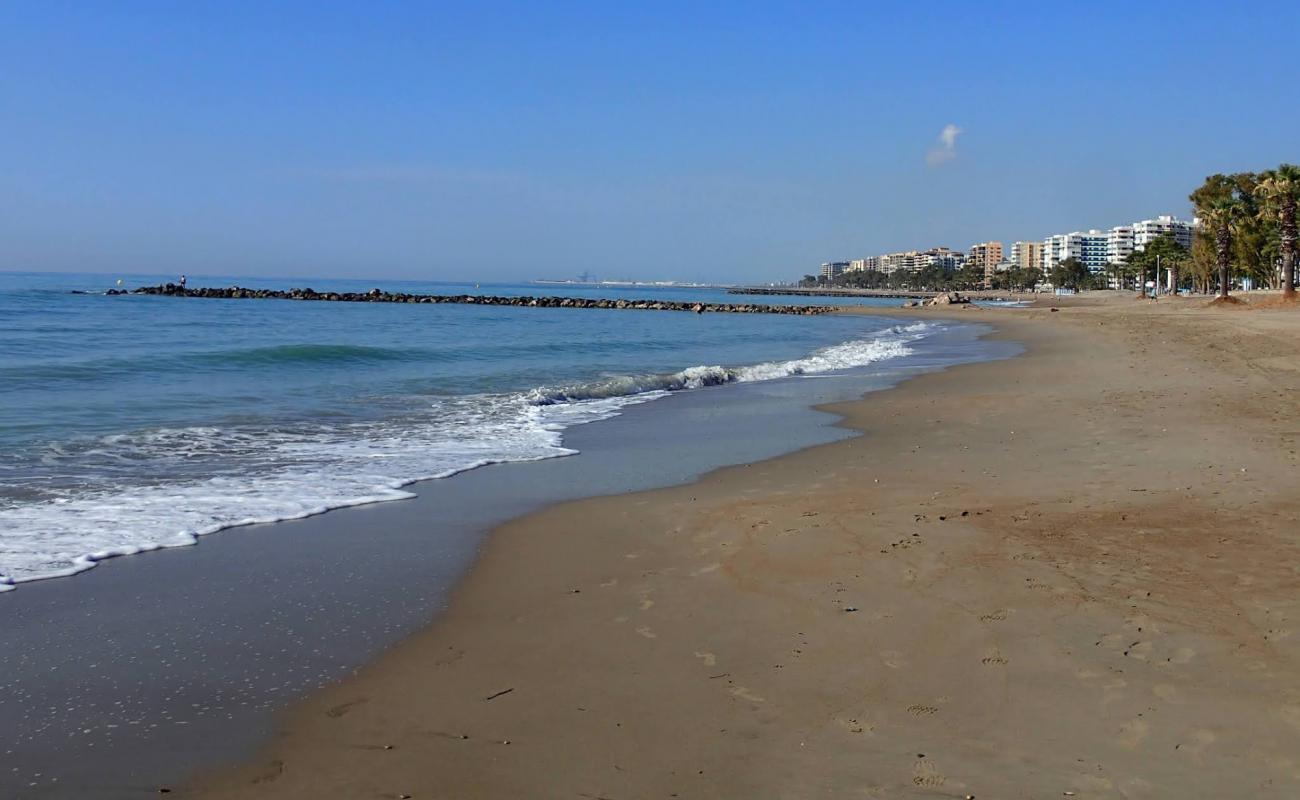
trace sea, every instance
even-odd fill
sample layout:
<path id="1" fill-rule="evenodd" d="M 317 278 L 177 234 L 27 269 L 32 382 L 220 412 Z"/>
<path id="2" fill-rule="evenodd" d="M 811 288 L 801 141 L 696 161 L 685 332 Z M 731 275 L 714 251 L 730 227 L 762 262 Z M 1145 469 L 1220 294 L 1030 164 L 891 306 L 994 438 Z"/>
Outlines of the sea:
<path id="1" fill-rule="evenodd" d="M 619 415 L 630 406 L 711 387 L 832 375 L 898 364 L 953 323 L 896 320 L 867 314 L 810 316 L 709 314 L 652 311 L 204 299 L 105 294 L 175 280 L 174 275 L 0 273 L 0 592 L 30 581 L 74 575 L 112 557 L 196 544 L 203 537 L 237 526 L 304 517 L 336 508 L 409 499 L 413 482 L 446 479 L 488 464 L 561 458 L 576 452 L 565 440 L 573 429 Z M 190 276 L 188 286 L 309 287 L 319 292 L 384 290 L 436 294 L 529 295 L 699 301 L 898 305 L 897 301 L 859 298 L 734 297 L 722 290 L 684 287 L 323 280 Z"/>

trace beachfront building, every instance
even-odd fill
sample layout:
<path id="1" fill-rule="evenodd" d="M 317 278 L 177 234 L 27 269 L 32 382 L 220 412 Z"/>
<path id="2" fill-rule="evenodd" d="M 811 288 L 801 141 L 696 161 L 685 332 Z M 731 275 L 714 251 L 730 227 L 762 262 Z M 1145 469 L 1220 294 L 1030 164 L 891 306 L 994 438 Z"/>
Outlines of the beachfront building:
<path id="1" fill-rule="evenodd" d="M 921 266 L 936 266 L 942 269 L 950 271 L 960 269 L 966 261 L 966 255 L 961 252 L 953 251 L 945 247 L 937 247 L 923 252 L 924 262 Z"/>
<path id="2" fill-rule="evenodd" d="M 1125 263 L 1134 251 L 1142 250 L 1161 235 L 1170 235 L 1178 244 L 1190 249 L 1197 223 L 1180 220 L 1171 215 L 1161 215 L 1156 218 L 1135 222 L 1130 225 L 1111 228 L 1107 235 L 1107 257 L 1111 263 Z"/>
<path id="3" fill-rule="evenodd" d="M 1043 243 L 1035 241 L 1017 241 L 1012 244 L 1009 261 L 1015 268 L 1024 269 L 1042 269 L 1042 261 Z"/>
<path id="4" fill-rule="evenodd" d="M 1157 238 L 1163 235 L 1169 235 L 1181 246 L 1190 249 L 1197 224 L 1196 220 L 1189 222 L 1178 219 L 1171 215 L 1161 215 L 1156 218 L 1132 223 L 1133 249 L 1141 250 Z"/>
<path id="5" fill-rule="evenodd" d="M 844 272 L 881 272 L 881 256 L 871 256 L 865 258 L 850 260 Z"/>
<path id="6" fill-rule="evenodd" d="M 828 277 L 854 272 L 877 272 L 887 275 L 897 272 L 915 272 L 930 266 L 937 266 L 946 270 L 959 270 L 966 261 L 966 254 L 943 247 L 937 247 L 922 251 L 917 250 L 889 253 L 857 259 L 845 262 L 827 262 L 822 265 L 821 274 Z"/>
<path id="7" fill-rule="evenodd" d="M 1121 264 L 1125 263 L 1134 250 L 1134 231 L 1133 226 L 1117 226 L 1110 229 L 1107 233 L 1107 258 L 1109 263 Z"/>
<path id="8" fill-rule="evenodd" d="M 821 266 L 821 276 L 829 280 L 839 276 L 843 273 L 849 262 L 824 262 Z"/>
<path id="9" fill-rule="evenodd" d="M 1089 231 L 1080 231 L 1050 236 L 1043 240 L 1043 252 L 1040 267 L 1046 275 L 1062 261 L 1071 257 L 1082 263 L 1090 272 L 1096 274 L 1104 271 L 1107 264 L 1108 235 L 1098 230 L 1094 229 Z"/>
<path id="10" fill-rule="evenodd" d="M 885 254 L 880 256 L 880 271 L 884 274 L 890 274 L 901 271 L 906 272 L 916 271 L 926 265 L 929 261 L 918 250 Z"/>
<path id="11" fill-rule="evenodd" d="M 990 284 L 997 265 L 1003 261 L 1003 246 L 1001 242 L 993 241 L 972 245 L 966 257 L 966 262 L 981 271 L 986 287 Z"/>
<path id="12" fill-rule="evenodd" d="M 1066 245 L 1067 234 L 1059 234 L 1046 237 L 1042 242 L 1039 262 L 1038 266 L 1045 275 L 1068 255 Z"/>

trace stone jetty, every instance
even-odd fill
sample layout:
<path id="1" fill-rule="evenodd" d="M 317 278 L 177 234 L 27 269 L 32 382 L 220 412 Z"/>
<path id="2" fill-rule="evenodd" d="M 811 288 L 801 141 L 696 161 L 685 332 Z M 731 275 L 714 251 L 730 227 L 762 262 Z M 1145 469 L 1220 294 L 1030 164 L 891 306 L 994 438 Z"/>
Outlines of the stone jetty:
<path id="1" fill-rule="evenodd" d="M 524 307 L 618 309 L 680 311 L 700 313 L 732 313 L 804 315 L 820 315 L 838 310 L 833 306 L 711 303 L 685 301 L 610 299 L 542 296 L 429 295 L 385 292 L 375 288 L 367 292 L 317 292 L 310 288 L 284 290 L 256 289 L 235 286 L 223 288 L 213 287 L 191 288 L 170 284 L 142 287 L 131 291 L 111 289 L 107 295 L 143 294 L 176 297 L 222 299 L 270 299 L 312 301 L 438 304 L 463 304 Z"/>

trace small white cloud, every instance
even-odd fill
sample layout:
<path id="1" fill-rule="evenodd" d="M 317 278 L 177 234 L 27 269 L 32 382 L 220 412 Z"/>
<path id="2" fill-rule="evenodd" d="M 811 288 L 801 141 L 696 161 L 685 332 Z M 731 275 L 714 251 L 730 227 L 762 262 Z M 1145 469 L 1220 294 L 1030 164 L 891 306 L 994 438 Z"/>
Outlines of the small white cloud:
<path id="1" fill-rule="evenodd" d="M 951 123 L 946 125 L 940 133 L 938 139 L 938 145 L 931 148 L 926 155 L 926 164 L 933 168 L 955 158 L 957 154 L 955 147 L 957 136 L 962 133 L 962 129 Z"/>

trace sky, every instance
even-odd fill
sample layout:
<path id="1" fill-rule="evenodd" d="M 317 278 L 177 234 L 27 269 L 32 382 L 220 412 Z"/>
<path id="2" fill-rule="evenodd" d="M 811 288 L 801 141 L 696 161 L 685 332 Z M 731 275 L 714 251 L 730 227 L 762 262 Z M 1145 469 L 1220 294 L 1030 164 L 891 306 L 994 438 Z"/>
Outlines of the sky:
<path id="1" fill-rule="evenodd" d="M 1262 169 L 1300 158 L 1299 3 L 845 3 L 151 2 L 0 1 L 0 270 L 509 281 L 593 274 L 606 279 L 754 282 L 796 279 L 826 261 L 942 245 L 957 248 L 1123 224 L 1165 213 L 1190 216 L 1186 195 L 1210 173 Z"/>

